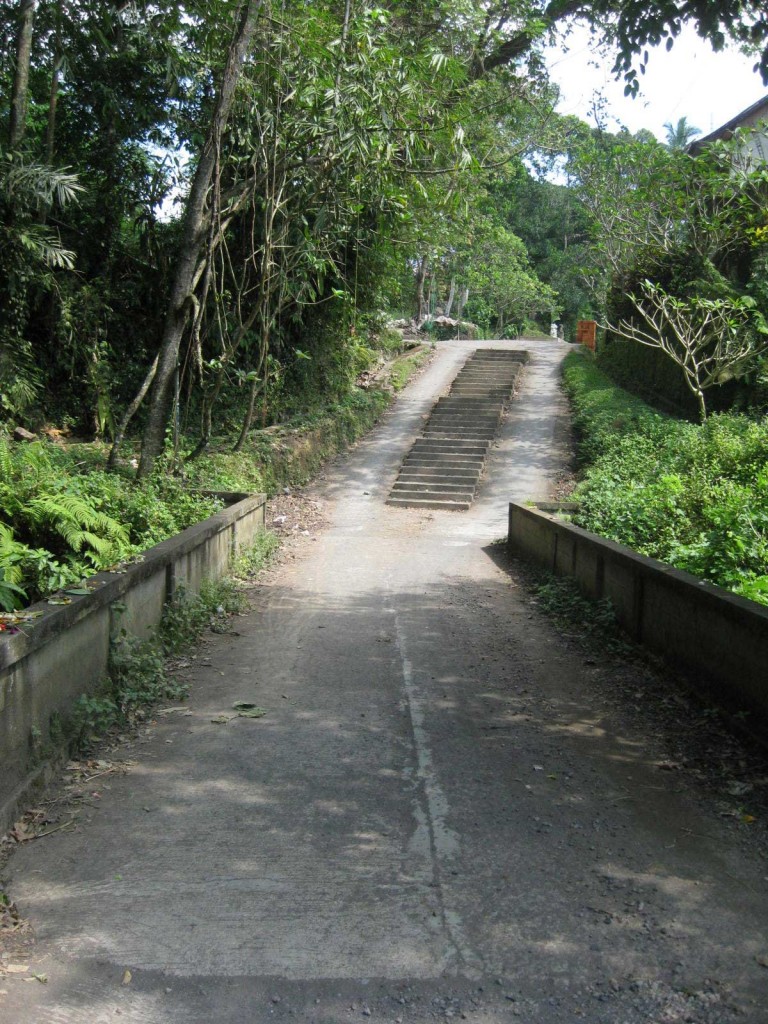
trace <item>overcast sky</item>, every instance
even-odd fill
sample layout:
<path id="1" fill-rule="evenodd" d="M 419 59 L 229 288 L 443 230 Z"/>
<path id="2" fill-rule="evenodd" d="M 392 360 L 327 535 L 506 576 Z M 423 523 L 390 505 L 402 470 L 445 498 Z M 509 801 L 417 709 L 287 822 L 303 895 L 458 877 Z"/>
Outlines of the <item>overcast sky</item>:
<path id="1" fill-rule="evenodd" d="M 577 30 L 565 44 L 567 49 L 549 49 L 547 54 L 551 77 L 561 88 L 562 98 L 557 110 L 564 114 L 574 114 L 592 123 L 591 111 L 595 92 L 602 92 L 607 100 L 607 112 L 633 132 L 645 128 L 653 132 L 662 142 L 665 138 L 664 122 L 674 122 L 684 116 L 705 135 L 729 120 L 768 93 L 758 73 L 751 71 L 756 58 L 745 56 L 735 49 L 714 53 L 709 45 L 698 37 L 693 29 L 687 29 L 679 36 L 670 52 L 661 47 L 651 53 L 646 75 L 640 76 L 641 92 L 634 100 L 623 96 L 623 82 L 614 82 L 610 72 L 614 55 L 609 54 L 602 58 L 597 54 L 587 31 Z"/>

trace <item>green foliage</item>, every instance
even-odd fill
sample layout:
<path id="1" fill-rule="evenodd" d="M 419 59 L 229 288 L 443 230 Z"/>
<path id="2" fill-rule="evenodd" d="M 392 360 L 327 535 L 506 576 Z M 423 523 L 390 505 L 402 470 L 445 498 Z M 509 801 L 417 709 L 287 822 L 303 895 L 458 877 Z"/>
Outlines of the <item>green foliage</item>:
<path id="1" fill-rule="evenodd" d="M 699 426 L 666 417 L 614 385 L 583 353 L 573 353 L 567 357 L 563 377 L 572 403 L 584 472 L 576 493 L 581 507 L 573 519 L 577 524 L 755 600 L 768 602 L 768 423 L 733 414 L 714 415 Z"/>
<path id="2" fill-rule="evenodd" d="M 320 397 L 341 401 L 371 353 L 356 319 L 384 307 L 411 307 L 415 263 L 428 259 L 432 305 L 447 302 L 451 282 L 470 286 L 479 317 L 500 334 L 561 305 L 569 323 L 591 306 L 580 279 L 583 215 L 567 191 L 543 182 L 527 204 L 508 194 L 505 168 L 523 153 L 550 149 L 553 94 L 536 47 L 575 10 L 571 3 L 483 4 L 476 1 L 384 4 L 278 4 L 253 4 L 255 30 L 248 59 L 238 62 L 233 109 L 217 143 L 216 179 L 203 204 L 212 221 L 200 229 L 201 251 L 182 254 L 200 267 L 193 294 L 182 297 L 189 324 L 180 346 L 179 422 L 204 445 L 234 428 L 274 425 Z M 27 112 L 17 152 L 0 155 L 0 416 L 34 425 L 67 419 L 86 436 L 111 435 L 151 367 L 183 248 L 182 205 L 202 153 L 239 6 L 218 0 L 202 13 L 199 4 L 137 0 L 129 4 L 35 3 Z M 646 43 L 680 30 L 679 6 L 607 1 L 580 7 L 580 14 L 619 46 L 624 72 Z M 764 36 L 763 21 L 741 0 L 720 6 L 705 0 L 684 5 L 704 36 L 720 45 L 726 31 Z M 18 62 L 9 19 L 0 39 L 0 74 L 6 94 Z M 514 244 L 520 237 L 534 255 L 528 266 Z M 505 208 L 491 195 L 500 178 Z"/>
<path id="3" fill-rule="evenodd" d="M 253 432 L 249 437 L 248 446 L 241 452 L 226 451 L 226 438 L 211 447 L 205 458 L 192 461 L 185 466 L 189 485 L 203 489 L 263 492 L 273 494 L 282 487 L 304 484 L 314 476 L 328 458 L 346 449 L 374 425 L 392 400 L 387 392 L 374 388 L 364 389 L 356 388 L 338 402 L 322 403 L 316 399 L 315 405 L 296 415 L 279 427 Z"/>
<path id="4" fill-rule="evenodd" d="M 177 681 L 166 672 L 164 651 L 161 645 L 151 640 L 142 640 L 123 634 L 113 641 L 110 652 L 109 681 L 115 704 L 121 716 L 128 720 L 161 701 L 182 699 L 188 694 L 186 685 Z"/>
<path id="5" fill-rule="evenodd" d="M 412 376 L 417 371 L 429 360 L 431 353 L 429 348 L 424 347 L 412 353 L 407 354 L 395 360 L 391 366 L 389 379 L 391 387 L 396 391 L 403 390 Z"/>
<path id="6" fill-rule="evenodd" d="M 128 534 L 119 522 L 70 489 L 60 462 L 50 446 L 37 442 L 18 446 L 0 437 L 0 514 L 5 521 L 6 532 L 0 555 L 0 564 L 6 579 L 23 586 L 31 597 L 48 591 L 49 587 L 71 584 L 83 575 L 105 566 L 129 552 Z"/>
<path id="7" fill-rule="evenodd" d="M 581 595 L 573 579 L 546 574 L 541 576 L 532 588 L 541 609 L 569 630 L 575 630 L 579 639 L 589 645 L 599 646 L 600 650 L 626 655 L 628 648 L 627 639 L 618 624 L 610 600 L 590 601 Z"/>
<path id="8" fill-rule="evenodd" d="M 596 290 L 605 306 L 606 366 L 633 389 L 686 409 L 693 405 L 679 385 L 682 380 L 696 398 L 696 410 L 704 418 L 710 388 L 718 392 L 712 404 L 716 409 L 751 387 L 764 343 L 768 300 L 764 288 L 766 255 L 764 225 L 768 178 L 764 163 L 751 159 L 753 129 L 737 131 L 731 140 L 709 143 L 692 156 L 678 146 L 666 147 L 624 132 L 613 137 L 601 131 L 579 144 L 572 166 L 578 182 L 577 189 L 595 222 Z M 665 370 L 655 353 L 638 355 L 632 348 L 638 344 L 662 351 L 678 368 Z M 742 379 L 746 385 L 723 387 L 724 382 Z M 630 340 L 632 345 L 616 344 L 615 335 Z"/>
<path id="9" fill-rule="evenodd" d="M 25 545 L 20 544 L 14 539 L 13 532 L 6 524 L 0 522 L 0 606 L 3 610 L 8 611 L 21 607 L 26 598 L 26 593 L 19 585 L 23 577 L 22 565 L 28 554 L 28 550 Z"/>
<path id="10" fill-rule="evenodd" d="M 510 229 L 523 241 L 536 276 L 556 293 L 559 313 L 567 337 L 574 338 L 577 320 L 593 318 L 593 298 L 586 277 L 588 267 L 592 260 L 589 249 L 592 232 L 592 222 L 574 187 L 537 177 L 521 162 L 514 162 L 492 180 L 489 186 L 489 197 Z M 571 146 L 571 119 L 559 119 L 559 138 L 553 139 L 553 145 L 565 151 Z M 548 337 L 550 320 L 549 316 L 542 318 L 542 325 Z M 547 163 L 543 169 L 549 172 L 562 167 Z"/>
<path id="11" fill-rule="evenodd" d="M 240 552 L 230 567 L 230 577 L 236 581 L 245 581 L 257 574 L 268 565 L 279 548 L 280 544 L 278 537 L 267 529 L 257 533 L 251 546 L 247 549 Z"/>
<path id="12" fill-rule="evenodd" d="M 168 668 L 167 659 L 188 650 L 208 628 L 220 632 L 225 631 L 228 616 L 242 612 L 246 605 L 244 596 L 233 579 L 224 578 L 216 580 L 204 580 L 198 594 L 187 594 L 181 589 L 166 607 L 156 636 L 143 641 L 122 631 L 111 641 L 108 679 L 96 693 L 81 695 L 74 706 L 69 725 L 69 736 L 73 749 L 88 749 L 114 728 L 134 725 L 160 702 L 184 700 L 188 694 L 188 684 L 175 678 Z"/>
<path id="13" fill-rule="evenodd" d="M 19 604 L 25 595 L 30 602 L 59 588 L 77 584 L 82 578 L 146 549 L 215 512 L 221 505 L 214 499 L 188 493 L 178 481 L 160 474 L 140 488 L 124 478 L 88 466 L 94 461 L 92 449 L 76 446 L 66 449 L 44 442 L 16 444 L 0 436 L 0 604 Z"/>
<path id="14" fill-rule="evenodd" d="M 233 579 L 224 578 L 216 580 L 207 579 L 202 582 L 199 594 L 190 594 L 180 587 L 173 598 L 166 606 L 158 632 L 159 639 L 164 655 L 170 655 L 178 653 L 197 641 L 207 627 L 221 632 L 227 615 L 243 612 L 246 603 L 244 596 Z"/>
<path id="15" fill-rule="evenodd" d="M 701 134 L 701 129 L 689 123 L 684 115 L 676 123 L 666 122 L 664 125 L 666 136 L 666 145 L 670 150 L 685 151 L 692 140 L 697 135 Z"/>
<path id="16" fill-rule="evenodd" d="M 116 725 L 120 719 L 120 710 L 113 697 L 102 694 L 83 694 L 76 701 L 69 719 L 67 732 L 70 738 L 70 745 L 73 752 L 79 750 L 88 751 Z"/>

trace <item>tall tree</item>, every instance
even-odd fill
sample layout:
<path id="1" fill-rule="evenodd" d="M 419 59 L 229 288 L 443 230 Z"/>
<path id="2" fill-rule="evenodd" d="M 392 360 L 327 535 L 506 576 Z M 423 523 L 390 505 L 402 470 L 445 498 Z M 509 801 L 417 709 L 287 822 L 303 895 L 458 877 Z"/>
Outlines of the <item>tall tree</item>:
<path id="1" fill-rule="evenodd" d="M 36 6 L 36 0 L 20 0 L 16 14 L 17 24 L 15 52 L 15 64 L 11 94 L 9 129 L 9 148 L 12 152 L 19 147 L 26 131 L 26 126 L 29 90 L 29 81 L 34 17 Z"/>
<path id="2" fill-rule="evenodd" d="M 148 417 L 143 436 L 141 456 L 138 473 L 140 479 L 151 474 L 156 458 L 162 451 L 170 398 L 170 386 L 176 372 L 180 342 L 191 312 L 191 303 L 199 267 L 199 261 L 207 226 L 206 206 L 211 182 L 220 153 L 222 136 L 226 126 L 246 57 L 256 29 L 261 0 L 246 0 L 236 12 L 236 26 L 228 51 L 216 97 L 209 127 L 198 161 L 185 208 L 182 240 L 176 266 L 153 385 Z"/>

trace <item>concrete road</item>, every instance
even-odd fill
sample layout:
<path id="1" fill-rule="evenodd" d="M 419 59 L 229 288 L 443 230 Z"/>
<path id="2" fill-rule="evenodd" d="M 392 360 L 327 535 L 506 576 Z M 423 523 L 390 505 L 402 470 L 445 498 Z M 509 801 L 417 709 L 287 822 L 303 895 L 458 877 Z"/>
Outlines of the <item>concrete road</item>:
<path id="1" fill-rule="evenodd" d="M 445 389 L 473 346 L 450 342 L 367 440 L 315 486 L 332 523 L 255 592 L 253 612 L 237 621 L 238 637 L 216 636 L 193 666 L 189 711 L 166 714 L 123 756 L 135 760 L 128 773 L 96 780 L 86 823 L 21 847 L 11 862 L 12 894 L 36 931 L 29 972 L 0 978 L 0 1019 L 22 1024 L 129 1022 L 156 1024 L 385 1021 L 406 1024 L 456 1018 L 487 1024 L 518 1020 L 533 1024 L 766 1023 L 768 1019 L 768 871 L 739 826 L 689 773 L 663 771 L 663 738 L 624 715 L 611 698 L 611 675 L 550 625 L 498 558 L 508 499 L 545 495 L 560 464 L 565 413 L 556 382 L 564 345 L 534 342 L 522 391 L 499 437 L 479 499 L 468 513 L 406 511 L 383 504 L 398 467 L 435 398 Z M 264 719 L 215 722 L 239 699 L 267 709 Z"/>

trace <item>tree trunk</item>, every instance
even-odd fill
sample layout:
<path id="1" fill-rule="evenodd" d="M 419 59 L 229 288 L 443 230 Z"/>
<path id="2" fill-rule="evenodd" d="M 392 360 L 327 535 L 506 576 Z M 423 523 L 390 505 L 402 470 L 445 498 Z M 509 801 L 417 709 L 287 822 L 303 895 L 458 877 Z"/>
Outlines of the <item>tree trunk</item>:
<path id="1" fill-rule="evenodd" d="M 425 255 L 419 262 L 417 266 L 416 277 L 416 321 L 420 325 L 425 316 L 425 300 L 424 287 L 428 271 L 428 259 Z"/>
<path id="2" fill-rule="evenodd" d="M 118 452 L 126 433 L 128 426 L 150 388 L 156 372 L 158 363 L 158 356 L 156 356 L 142 383 L 141 387 L 125 412 L 117 428 L 107 463 L 107 469 L 112 470 L 116 467 Z"/>
<path id="3" fill-rule="evenodd" d="M 60 73 L 63 62 L 63 57 L 61 53 L 57 53 L 54 59 L 49 97 L 48 118 L 46 132 L 45 159 L 47 164 L 52 165 L 54 157 L 57 109 L 60 80 Z"/>
<path id="4" fill-rule="evenodd" d="M 238 438 L 232 449 L 233 452 L 240 452 L 243 448 L 254 419 L 256 402 L 258 396 L 260 380 L 254 378 L 251 383 L 249 401 Z M 265 388 L 267 383 L 264 383 Z"/>
<path id="5" fill-rule="evenodd" d="M 9 148 L 13 152 L 22 142 L 26 129 L 33 26 L 36 4 L 36 0 L 21 0 L 17 13 L 18 24 L 15 48 L 15 68 L 11 94 L 9 132 Z"/>
<path id="6" fill-rule="evenodd" d="M 707 412 L 705 396 L 701 389 L 692 388 L 697 401 L 698 409 L 701 423 L 704 423 L 707 418 Z"/>
<path id="7" fill-rule="evenodd" d="M 270 334 L 270 322 L 262 309 L 261 324 L 261 337 L 259 359 L 256 369 L 256 374 L 263 374 L 263 380 L 256 376 L 252 380 L 248 406 L 244 417 L 239 436 L 233 448 L 233 452 L 241 452 L 253 423 L 260 382 L 263 389 L 263 394 L 266 404 L 266 396 L 268 384 L 268 365 L 267 358 L 269 350 Z"/>
<path id="8" fill-rule="evenodd" d="M 457 305 L 456 317 L 458 320 L 461 316 L 464 308 L 469 298 L 469 288 L 463 285 Z"/>
<path id="9" fill-rule="evenodd" d="M 162 451 L 170 401 L 170 387 L 176 367 L 181 339 L 187 322 L 197 266 L 206 228 L 205 207 L 221 139 L 233 102 L 243 63 L 256 29 L 256 17 L 261 6 L 261 0 L 247 0 L 238 10 L 237 28 L 230 45 L 209 129 L 192 183 L 185 210 L 182 243 L 178 259 L 158 357 L 158 366 L 153 386 L 148 417 L 142 440 L 142 449 L 138 475 L 140 480 L 151 474 L 156 459 Z"/>
<path id="10" fill-rule="evenodd" d="M 455 298 L 456 284 L 453 276 L 450 283 L 449 293 L 443 314 L 447 317 L 450 317 L 451 312 Z"/>

